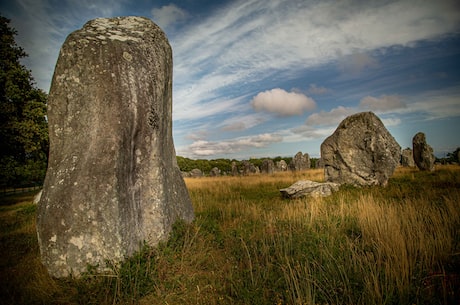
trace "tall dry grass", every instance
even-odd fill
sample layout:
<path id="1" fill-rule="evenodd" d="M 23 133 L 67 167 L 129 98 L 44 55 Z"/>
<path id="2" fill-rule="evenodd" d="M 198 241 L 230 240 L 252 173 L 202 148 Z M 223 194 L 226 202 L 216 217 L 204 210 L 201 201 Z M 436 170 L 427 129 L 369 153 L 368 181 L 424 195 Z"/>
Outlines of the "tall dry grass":
<path id="1" fill-rule="evenodd" d="M 187 178 L 186 182 L 195 208 L 196 220 L 191 224 L 177 223 L 169 239 L 155 248 L 147 248 L 128 260 L 109 277 L 90 273 L 82 279 L 55 280 L 49 277 L 39 263 L 34 224 L 34 206 L 27 202 L 0 208 L 2 224 L 2 259 L 0 264 L 2 275 L 6 275 L 1 292 L 6 303 L 70 304 L 458 304 L 460 277 L 460 167 L 440 167 L 432 174 L 410 169 L 399 168 L 386 188 L 375 187 L 357 188 L 344 186 L 330 197 L 287 200 L 280 196 L 279 190 L 301 179 L 323 181 L 322 170 L 241 177 Z M 18 285 L 23 285 L 19 291 L 13 289 Z"/>
<path id="2" fill-rule="evenodd" d="M 452 267 L 458 260 L 460 184 L 458 167 L 444 167 L 435 174 L 419 172 L 413 169 L 399 168 L 388 188 L 367 188 L 359 189 L 346 187 L 330 198 L 311 198 L 292 201 L 282 200 L 273 196 L 269 205 L 260 194 L 261 201 L 251 197 L 267 186 L 282 188 L 299 179 L 323 180 L 322 171 L 309 171 L 293 178 L 290 174 L 250 177 L 223 177 L 216 180 L 202 179 L 188 179 L 187 184 L 193 196 L 198 214 L 215 209 L 219 214 L 219 223 L 222 230 L 229 231 L 245 227 L 240 240 L 241 261 L 248 274 L 249 286 L 255 288 L 271 282 L 269 273 L 282 274 L 285 293 L 277 296 L 281 303 L 310 304 L 324 303 L 339 304 L 409 304 L 413 302 L 429 304 L 440 297 L 439 304 L 448 304 L 458 297 L 458 275 Z M 219 198 L 228 198 L 228 201 L 208 199 L 211 194 L 220 194 Z"/>

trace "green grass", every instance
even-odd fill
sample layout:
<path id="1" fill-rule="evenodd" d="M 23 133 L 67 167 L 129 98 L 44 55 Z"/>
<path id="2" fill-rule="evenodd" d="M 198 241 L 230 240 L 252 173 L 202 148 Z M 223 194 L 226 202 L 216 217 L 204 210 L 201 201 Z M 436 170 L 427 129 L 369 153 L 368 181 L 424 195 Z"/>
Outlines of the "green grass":
<path id="1" fill-rule="evenodd" d="M 185 179 L 197 214 L 193 224 L 177 223 L 169 239 L 155 248 L 146 247 L 119 266 L 112 266 L 112 274 L 100 275 L 91 270 L 80 279 L 51 279 L 39 262 L 35 225 L 35 207 L 31 202 L 33 194 L 9 198 L 0 205 L 0 294 L 0 304 L 17 304 L 458 304 L 460 297 L 460 190 L 460 167 L 445 167 L 431 173 L 399 168 L 386 188 L 374 187 L 358 188 L 345 186 L 328 198 L 287 200 L 281 198 L 278 190 L 300 179 L 323 180 L 321 172 L 314 170 L 298 173 L 286 173 L 262 176 Z"/>

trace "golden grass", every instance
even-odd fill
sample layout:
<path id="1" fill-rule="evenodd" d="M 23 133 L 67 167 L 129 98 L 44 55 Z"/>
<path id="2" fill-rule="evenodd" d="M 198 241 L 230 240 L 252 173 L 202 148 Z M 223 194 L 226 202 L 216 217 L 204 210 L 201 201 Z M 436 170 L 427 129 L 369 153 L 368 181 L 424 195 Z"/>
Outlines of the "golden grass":
<path id="1" fill-rule="evenodd" d="M 460 221 L 460 191 L 449 187 L 444 193 L 427 182 L 422 193 L 411 194 L 410 181 L 416 182 L 424 175 L 434 175 L 433 173 L 421 173 L 415 169 L 397 168 L 394 178 L 404 180 L 404 184 L 383 189 L 375 188 L 353 189 L 348 192 L 343 190 L 331 198 L 311 198 L 286 202 L 275 197 L 272 201 L 273 205 L 268 210 L 264 204 L 254 204 L 253 200 L 234 198 L 235 188 L 241 192 L 262 185 L 284 187 L 300 179 L 323 181 L 322 170 L 308 171 L 294 177 L 285 173 L 267 176 L 233 177 L 187 179 L 186 183 L 194 197 L 198 214 L 211 208 L 218 209 L 221 214 L 221 226 L 226 230 L 240 226 L 242 221 L 263 223 L 262 235 L 254 230 L 247 241 L 241 237 L 241 246 L 249 271 L 250 282 L 260 284 L 254 278 L 254 258 L 251 254 L 250 243 L 257 238 L 258 256 L 264 256 L 263 249 L 277 249 L 278 261 L 288 287 L 289 301 L 300 304 L 314 304 L 318 295 L 323 294 L 322 301 L 349 304 L 357 302 L 353 297 L 354 284 L 350 274 L 359 274 L 363 296 L 374 305 L 395 301 L 407 304 L 416 295 L 421 298 L 426 289 L 422 277 L 436 272 L 440 265 L 459 254 L 455 246 L 458 242 L 458 228 Z M 291 249 L 296 247 L 295 240 L 302 232 L 308 232 L 315 236 L 328 236 L 320 243 L 324 248 L 311 261 L 298 259 L 289 255 Z M 447 166 L 436 174 L 437 183 L 459 181 L 459 167 Z M 231 205 L 221 205 L 219 201 L 209 201 L 208 196 L 215 192 L 231 198 Z M 338 294 L 326 292 L 335 286 L 340 286 L 346 293 L 341 294 L 342 300 L 337 300 Z M 331 273 L 340 283 L 330 279 L 318 279 L 318 272 Z M 338 250 L 346 256 L 336 258 Z M 327 267 L 319 261 L 327 261 Z"/>
<path id="2" fill-rule="evenodd" d="M 112 279 L 94 275 L 82 280 L 54 280 L 49 277 L 39 261 L 35 233 L 34 206 L 22 200 L 20 204 L 0 207 L 2 249 L 1 271 L 4 276 L 1 291 L 8 303 L 87 304 L 367 304 L 456 304 L 459 297 L 460 268 L 460 166 L 442 166 L 432 173 L 424 173 L 414 169 L 398 168 L 386 188 L 372 187 L 362 188 L 344 187 L 330 197 L 287 200 L 280 196 L 279 190 L 301 179 L 320 181 L 324 179 L 322 170 L 310 170 L 298 173 L 289 172 L 241 177 L 185 178 L 195 210 L 196 220 L 190 225 L 180 224 L 173 230 L 171 238 L 156 249 L 148 249 L 115 273 Z M 21 291 L 13 291 L 18 284 Z"/>

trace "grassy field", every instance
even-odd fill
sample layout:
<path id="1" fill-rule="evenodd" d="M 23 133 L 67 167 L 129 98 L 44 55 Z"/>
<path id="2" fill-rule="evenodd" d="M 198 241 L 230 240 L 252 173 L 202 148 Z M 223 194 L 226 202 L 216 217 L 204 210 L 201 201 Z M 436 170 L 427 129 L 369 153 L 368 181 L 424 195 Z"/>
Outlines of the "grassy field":
<path id="1" fill-rule="evenodd" d="M 196 220 L 191 224 L 177 223 L 169 240 L 155 249 L 146 247 L 119 267 L 113 266 L 113 274 L 99 275 L 90 270 L 82 279 L 51 279 L 40 264 L 35 228 L 35 216 L 36 206 L 32 204 L 33 193 L 0 198 L 0 304 L 355 304 L 460 304 L 460 166 L 444 166 L 431 173 L 399 168 L 386 188 L 375 187 L 357 188 L 344 186 L 329 198 L 288 200 L 281 198 L 279 190 L 301 179 L 321 181 L 324 174 L 319 170 L 311 170 L 299 173 L 282 173 L 241 177 L 187 178 L 186 182 L 195 208 Z"/>

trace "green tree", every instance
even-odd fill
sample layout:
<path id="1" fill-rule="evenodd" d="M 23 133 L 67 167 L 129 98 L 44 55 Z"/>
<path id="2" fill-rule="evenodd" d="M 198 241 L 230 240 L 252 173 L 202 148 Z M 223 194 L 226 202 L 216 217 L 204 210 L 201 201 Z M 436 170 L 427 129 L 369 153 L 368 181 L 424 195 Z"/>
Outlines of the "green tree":
<path id="1" fill-rule="evenodd" d="M 447 153 L 445 158 L 442 158 L 448 163 L 458 163 L 460 161 L 459 158 L 460 151 L 460 147 L 457 147 L 455 151 L 448 153 Z"/>
<path id="2" fill-rule="evenodd" d="M 10 20 L 4 17 L 0 16 L 0 124 L 0 185 L 6 186 L 19 185 L 29 183 L 39 183 L 43 181 L 46 171 L 49 142 L 48 137 L 48 128 L 46 118 L 46 109 L 47 95 L 42 90 L 35 88 L 31 72 L 20 63 L 20 59 L 27 56 L 24 50 L 15 43 L 16 30 L 9 26 Z"/>

